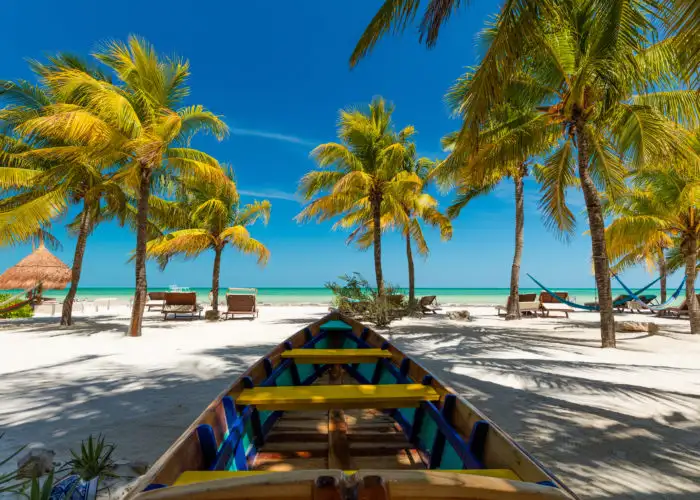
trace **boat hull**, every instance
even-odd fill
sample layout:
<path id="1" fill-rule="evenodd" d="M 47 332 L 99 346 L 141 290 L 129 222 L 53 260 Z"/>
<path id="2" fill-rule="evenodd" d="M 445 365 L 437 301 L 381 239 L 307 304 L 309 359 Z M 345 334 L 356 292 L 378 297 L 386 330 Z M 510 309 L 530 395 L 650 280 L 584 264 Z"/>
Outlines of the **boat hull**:
<path id="1" fill-rule="evenodd" d="M 476 408 L 377 333 L 354 320 L 334 312 L 291 336 L 256 363 L 215 399 L 183 434 L 135 485 L 128 498 L 276 498 L 293 499 L 336 498 L 331 491 L 346 495 L 338 498 L 440 498 L 577 498 L 554 475 Z M 300 465 L 305 469 L 286 472 L 284 468 L 258 470 L 270 441 L 279 441 L 273 430 L 297 409 L 327 412 L 328 459 L 314 463 L 313 453 L 285 462 Z M 372 408 L 377 418 L 392 418 L 398 433 L 392 437 L 387 430 L 376 434 L 383 439 L 405 440 L 402 450 L 414 452 L 407 465 L 384 460 L 365 460 L 351 455 L 354 450 L 346 416 L 352 408 Z M 385 352 L 374 361 L 361 356 L 361 362 L 337 364 L 345 359 L 335 350 L 368 349 Z M 327 350 L 333 350 L 330 363 L 295 362 L 293 352 L 316 348 L 320 361 Z M 357 385 L 330 389 L 327 385 L 343 383 L 343 377 Z M 299 395 L 290 398 L 291 387 L 299 387 Z M 309 435 L 304 439 L 302 426 L 298 441 L 312 441 Z M 182 480 L 188 476 L 197 480 L 187 483 Z M 294 439 L 294 432 L 281 433 Z M 363 456 L 371 446 L 363 446 Z M 397 402 L 386 402 L 393 396 Z"/>

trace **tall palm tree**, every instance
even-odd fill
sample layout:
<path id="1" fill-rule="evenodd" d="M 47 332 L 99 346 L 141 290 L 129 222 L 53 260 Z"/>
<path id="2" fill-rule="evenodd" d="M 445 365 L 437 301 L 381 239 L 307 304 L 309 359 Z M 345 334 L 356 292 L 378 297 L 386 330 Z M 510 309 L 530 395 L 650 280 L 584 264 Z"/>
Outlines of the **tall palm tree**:
<path id="1" fill-rule="evenodd" d="M 414 190 L 421 185 L 420 179 L 413 173 L 403 171 L 407 142 L 414 132 L 413 126 L 408 126 L 398 132 L 394 131 L 391 119 L 394 107 L 386 103 L 382 97 L 373 99 L 366 111 L 358 109 L 341 110 L 338 131 L 341 142 L 321 144 L 313 150 L 312 154 L 321 169 L 305 174 L 300 183 L 300 190 L 305 199 L 312 200 L 297 217 L 298 222 L 314 219 L 321 221 L 359 210 L 368 210 L 372 220 L 372 240 L 377 288 L 379 297 L 384 297 L 384 281 L 381 260 L 381 217 L 391 206 L 400 205 L 405 190 Z"/>
<path id="2" fill-rule="evenodd" d="M 624 207 L 634 207 L 634 211 L 625 210 L 607 227 L 606 236 L 611 243 L 609 250 L 614 259 L 636 250 L 641 242 L 659 242 L 666 247 L 672 247 L 674 243 L 673 237 L 678 238 L 681 252 L 685 262 L 686 292 L 690 316 L 691 333 L 700 335 L 700 306 L 697 301 L 695 285 L 699 253 L 698 249 L 700 238 L 700 176 L 697 164 L 691 165 L 676 165 L 672 169 L 665 166 L 650 167 L 636 173 L 634 180 L 634 189 L 624 195 L 618 203 Z"/>
<path id="3" fill-rule="evenodd" d="M 475 198 L 491 193 L 499 184 L 507 179 L 512 179 L 514 186 L 515 216 L 515 243 L 511 271 L 509 290 L 509 299 L 507 305 L 506 320 L 513 320 L 521 318 L 519 306 L 519 282 L 521 263 L 524 244 L 524 180 L 529 172 L 529 164 L 526 159 L 518 163 L 505 163 L 498 169 L 485 178 L 476 177 L 468 172 L 457 174 L 455 180 L 451 181 L 455 186 L 457 195 L 456 199 L 448 209 L 447 214 L 450 218 L 457 218 L 463 209 Z"/>
<path id="4" fill-rule="evenodd" d="M 251 237 L 247 228 L 260 219 L 266 224 L 269 220 L 271 205 L 267 200 L 241 206 L 235 187 L 233 171 L 227 168 L 227 175 L 230 186 L 215 184 L 198 178 L 184 177 L 180 180 L 179 193 L 175 202 L 155 197 L 151 198 L 153 222 L 169 232 L 147 243 L 147 255 L 157 258 L 164 264 L 173 256 L 183 254 L 188 258 L 193 258 L 208 250 L 214 251 L 214 260 L 212 276 L 212 308 L 218 316 L 218 303 L 221 260 L 224 249 L 228 245 L 245 254 L 257 255 L 259 265 L 265 265 L 269 258 L 270 252 L 261 242 Z"/>
<path id="5" fill-rule="evenodd" d="M 450 220 L 438 210 L 438 201 L 427 192 L 436 163 L 426 158 L 417 159 L 415 144 L 409 143 L 406 149 L 407 154 L 404 163 L 404 171 L 414 174 L 422 181 L 419 187 L 405 190 L 401 203 L 385 205 L 381 218 L 382 231 L 398 227 L 405 240 L 408 271 L 409 309 L 413 311 L 417 306 L 415 291 L 415 269 L 413 255 L 413 244 L 421 257 L 428 257 L 429 248 L 425 239 L 422 225 L 427 224 L 438 229 L 443 240 L 449 240 L 452 236 L 452 225 Z M 364 207 L 349 213 L 337 225 L 346 228 L 355 228 L 348 238 L 349 243 L 354 241 L 360 249 L 367 249 L 372 245 L 374 230 L 373 220 L 369 211 Z"/>
<path id="6" fill-rule="evenodd" d="M 135 293 L 129 335 L 140 336 L 147 289 L 146 274 L 146 244 L 149 237 L 148 213 L 150 193 L 156 186 L 159 173 L 173 171 L 221 183 L 227 178 L 215 158 L 188 146 L 197 132 L 208 132 L 221 140 L 228 132 L 222 119 L 198 105 L 178 108 L 188 93 L 189 63 L 183 60 L 159 57 L 151 45 L 138 37 L 130 36 L 127 42 L 110 41 L 93 55 L 115 74 L 119 83 L 112 83 L 80 69 L 58 67 L 47 70 L 42 79 L 63 104 L 48 107 L 38 116 L 25 121 L 20 132 L 31 135 L 37 134 L 72 144 L 65 148 L 52 148 L 46 153 L 57 158 L 73 155 L 89 156 L 93 162 L 119 164 L 121 172 L 113 178 L 126 188 L 136 201 Z"/>
<path id="7" fill-rule="evenodd" d="M 639 6 L 615 1 L 603 6 L 594 0 L 571 0 L 570 9 L 552 18 L 540 20 L 531 27 L 537 36 L 525 40 L 527 57 L 522 57 L 520 69 L 512 74 L 508 82 L 500 81 L 501 92 L 520 108 L 528 108 L 541 112 L 543 129 L 557 124 L 562 132 L 558 145 L 546 160 L 540 176 L 544 198 L 543 211 L 563 230 L 572 230 L 575 220 L 565 203 L 567 187 L 578 187 L 583 191 L 591 237 L 593 261 L 600 305 L 602 347 L 615 347 L 615 335 L 609 267 L 605 245 L 603 212 L 598 188 L 604 188 L 612 198 L 623 189 L 628 164 L 638 169 L 651 159 L 664 157 L 684 151 L 688 154 L 683 127 L 698 123 L 697 107 L 700 97 L 696 92 L 682 89 L 669 71 L 678 68 L 666 40 L 653 45 L 648 42 L 654 35 L 654 26 Z M 482 76 L 477 69 L 470 80 L 470 89 L 461 106 L 464 123 L 455 151 L 469 151 L 475 147 L 476 135 L 470 132 L 482 123 L 473 102 L 480 97 L 478 81 Z M 504 25 L 499 18 L 485 33 L 492 47 Z M 653 90 L 663 84 L 664 91 Z"/>
<path id="8" fill-rule="evenodd" d="M 448 210 L 448 216 L 455 218 L 472 199 L 492 192 L 505 179 L 513 179 L 515 200 L 515 247 L 511 271 L 508 307 L 505 320 L 519 319 L 519 280 L 524 240 L 524 180 L 527 176 L 532 162 L 531 158 L 544 154 L 554 145 L 558 127 L 547 124 L 548 119 L 534 110 L 516 108 L 509 102 L 492 109 L 487 121 L 480 128 L 451 133 L 443 139 L 443 148 L 451 152 L 447 159 L 436 169 L 435 175 L 444 187 L 456 187 L 457 197 Z M 468 98 L 473 73 L 469 71 L 458 80 L 447 95 L 448 103 L 456 114 L 460 114 L 461 104 Z"/>
<path id="9" fill-rule="evenodd" d="M 78 289 L 88 235 L 104 217 L 123 216 L 126 208 L 126 197 L 119 185 L 112 178 L 116 171 L 115 165 L 95 163 L 87 156 L 64 156 L 54 154 L 61 148 L 71 147 L 69 143 L 55 140 L 48 140 L 39 134 L 27 137 L 28 143 L 5 136 L 5 141 L 13 147 L 4 149 L 0 166 L 1 184 L 14 189 L 14 194 L 0 201 L 0 227 L 1 241 L 5 244 L 25 240 L 43 228 L 54 219 L 66 213 L 70 205 L 83 205 L 76 219 L 69 227 L 77 238 L 71 274 L 71 285 L 62 306 L 61 325 L 71 325 L 73 304 Z M 50 90 L 23 81 L 13 82 L 0 82 L 0 97 L 10 105 L 0 111 L 0 120 L 4 121 L 10 129 L 19 129 L 26 120 L 39 115 L 48 107 L 61 104 Z M 54 66 L 79 68 L 84 71 L 92 71 L 77 59 L 67 55 L 60 55 L 51 59 Z M 35 63 L 34 68 L 41 74 L 40 68 L 47 68 Z M 47 239 L 44 232 L 42 239 Z"/>

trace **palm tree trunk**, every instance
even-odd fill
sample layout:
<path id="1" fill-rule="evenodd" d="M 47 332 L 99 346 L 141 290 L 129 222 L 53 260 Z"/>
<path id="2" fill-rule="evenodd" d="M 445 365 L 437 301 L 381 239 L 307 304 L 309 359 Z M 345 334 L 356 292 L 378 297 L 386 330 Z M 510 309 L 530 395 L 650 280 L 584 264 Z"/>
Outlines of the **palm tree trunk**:
<path id="1" fill-rule="evenodd" d="M 373 223 L 373 241 L 375 272 L 377 289 L 379 297 L 383 297 L 384 293 L 384 284 L 381 260 L 381 204 L 382 200 L 381 195 L 375 195 L 374 198 L 372 207 Z"/>
<path id="2" fill-rule="evenodd" d="M 215 250 L 215 256 L 213 269 L 212 284 L 212 309 L 217 317 L 219 312 L 218 305 L 219 292 L 220 272 L 220 267 L 221 259 L 223 248 L 217 247 Z"/>
<path id="3" fill-rule="evenodd" d="M 409 311 L 413 311 L 416 302 L 415 297 L 415 278 L 414 263 L 412 255 L 411 240 L 410 233 L 406 232 L 406 247 L 408 267 L 409 300 L 408 303 L 409 307 Z"/>
<path id="4" fill-rule="evenodd" d="M 589 161 L 588 140 L 585 133 L 584 120 L 579 118 L 576 123 L 576 135 L 577 143 L 579 176 L 587 210 L 592 246 L 592 256 L 600 310 L 602 347 L 616 347 L 615 331 L 610 274 L 605 241 L 605 230 L 603 214 L 599 194 L 589 172 Z"/>
<path id="5" fill-rule="evenodd" d="M 74 301 L 78 288 L 86 246 L 87 237 L 90 229 L 91 219 L 90 212 L 91 208 L 87 202 L 83 200 L 83 210 L 81 217 L 79 231 L 75 249 L 71 272 L 71 285 L 67 295 L 64 300 L 62 308 L 62 315 L 60 324 L 68 326 L 73 324 L 72 317 L 72 310 Z"/>
<path id="6" fill-rule="evenodd" d="M 507 306 L 506 320 L 511 320 L 520 319 L 519 298 L 519 278 L 524 240 L 524 177 L 527 173 L 527 166 L 523 163 L 520 167 L 520 171 L 518 175 L 514 177 L 515 191 L 515 249 L 511 271 L 510 286 L 510 299 Z"/>
<path id="7" fill-rule="evenodd" d="M 146 255 L 147 233 L 148 213 L 150 190 L 151 169 L 145 165 L 141 165 L 140 170 L 140 175 L 139 196 L 136 215 L 137 227 L 135 257 L 135 291 L 131 321 L 128 336 L 141 336 L 141 329 L 147 292 L 146 269 Z"/>
<path id="8" fill-rule="evenodd" d="M 657 263 L 659 269 L 660 277 L 660 302 L 664 304 L 667 299 L 667 268 L 666 259 L 662 250 Z"/>
<path id="9" fill-rule="evenodd" d="M 685 245 L 686 283 L 686 296 L 689 312 L 691 334 L 700 334 L 700 305 L 697 299 L 696 294 L 695 283 L 697 274 L 698 240 L 696 235 L 692 234 L 687 237 Z"/>

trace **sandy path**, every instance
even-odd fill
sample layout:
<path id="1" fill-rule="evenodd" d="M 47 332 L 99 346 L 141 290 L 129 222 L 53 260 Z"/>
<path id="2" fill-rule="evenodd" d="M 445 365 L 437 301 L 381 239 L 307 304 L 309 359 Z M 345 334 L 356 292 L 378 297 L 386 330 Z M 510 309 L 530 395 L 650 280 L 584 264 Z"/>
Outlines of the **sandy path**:
<path id="1" fill-rule="evenodd" d="M 459 323 L 440 317 L 401 320 L 387 332 L 395 343 L 472 401 L 566 481 L 583 498 L 700 499 L 700 338 L 689 337 L 687 321 L 660 320 L 663 335 L 619 334 L 618 350 L 600 350 L 594 315 L 576 314 L 570 319 L 530 319 L 507 323 L 495 317 L 493 308 L 469 308 L 477 317 L 472 323 Z M 148 317 L 141 339 L 124 338 L 127 317 L 97 316 L 80 320 L 72 330 L 58 329 L 55 319 L 38 319 L 22 324 L 0 323 L 0 432 L 7 432 L 0 444 L 0 458 L 19 445 L 30 443 L 54 448 L 60 460 L 88 434 L 101 432 L 117 444 L 117 458 L 153 462 L 199 413 L 233 378 L 282 339 L 324 314 L 324 307 L 266 307 L 256 322 L 243 320 L 220 323 L 160 321 L 157 313 Z"/>

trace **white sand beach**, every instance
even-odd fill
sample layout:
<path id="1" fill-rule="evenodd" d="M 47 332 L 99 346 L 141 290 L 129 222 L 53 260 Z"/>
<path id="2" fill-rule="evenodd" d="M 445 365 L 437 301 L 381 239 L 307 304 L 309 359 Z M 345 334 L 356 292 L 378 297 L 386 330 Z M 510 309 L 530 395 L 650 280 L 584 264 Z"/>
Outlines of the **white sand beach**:
<path id="1" fill-rule="evenodd" d="M 700 499 L 700 337 L 689 336 L 688 321 L 652 319 L 635 315 L 619 315 L 617 319 L 653 321 L 661 326 L 660 334 L 619 333 L 617 349 L 600 349 L 598 314 L 576 313 L 569 319 L 540 318 L 506 322 L 490 307 L 469 307 L 475 320 L 467 323 L 450 320 L 443 316 L 400 320 L 384 333 L 397 345 L 470 400 L 566 482 L 583 499 Z M 124 337 L 128 321 L 127 308 L 115 308 L 79 317 L 74 328 L 59 328 L 56 316 L 0 323 L 0 432 L 6 432 L 0 443 L 0 458 L 24 443 L 55 449 L 58 461 L 67 460 L 68 450 L 90 434 L 104 433 L 117 447 L 115 459 L 152 463 L 220 391 L 250 364 L 284 338 L 326 313 L 326 307 L 303 307 L 264 307 L 257 321 L 241 320 L 212 323 L 201 321 L 162 321 L 158 313 L 147 313 L 141 338 Z"/>

